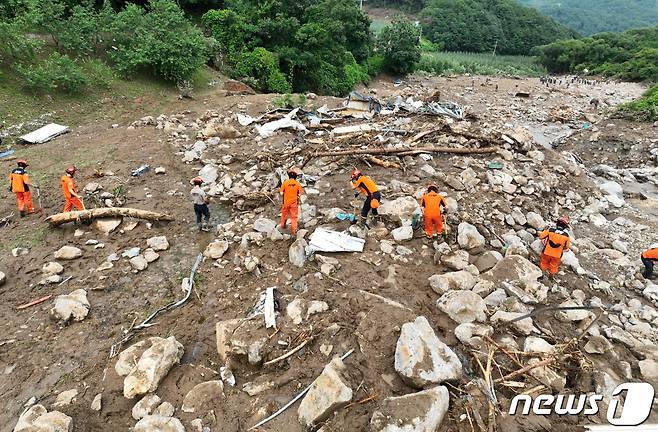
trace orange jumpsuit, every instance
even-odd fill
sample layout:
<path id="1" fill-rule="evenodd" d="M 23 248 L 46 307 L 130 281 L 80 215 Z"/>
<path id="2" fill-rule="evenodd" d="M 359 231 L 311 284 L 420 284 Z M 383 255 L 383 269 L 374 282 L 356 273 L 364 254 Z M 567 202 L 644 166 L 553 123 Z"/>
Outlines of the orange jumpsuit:
<path id="1" fill-rule="evenodd" d="M 63 193 L 66 200 L 64 212 L 68 212 L 72 210 L 73 206 L 78 212 L 84 210 L 84 205 L 77 196 L 77 191 L 76 191 L 74 182 L 72 177 L 66 175 L 61 177 L 60 181 Z"/>
<path id="2" fill-rule="evenodd" d="M 433 228 L 435 228 L 438 235 L 442 234 L 444 229 L 443 224 L 442 210 L 440 209 L 447 207 L 445 200 L 441 195 L 433 191 L 431 191 L 424 194 L 421 199 L 421 207 L 423 207 L 424 213 L 423 213 L 425 232 L 430 239 L 433 235 Z"/>
<path id="3" fill-rule="evenodd" d="M 545 230 L 540 234 L 539 238 L 543 241 L 545 246 L 540 258 L 540 268 L 543 270 L 547 270 L 553 275 L 557 273 L 561 262 L 561 258 L 565 250 L 570 249 L 571 241 L 567 231 L 558 228 L 554 228 L 549 230 Z"/>
<path id="4" fill-rule="evenodd" d="M 29 177 L 24 168 L 19 167 L 13 170 L 9 177 L 11 191 L 16 194 L 18 209 L 21 214 L 25 212 L 32 213 L 34 212 L 30 187 L 31 183 Z"/>
<path id="5" fill-rule="evenodd" d="M 298 197 L 304 193 L 300 183 L 295 179 L 288 179 L 283 182 L 280 191 L 283 195 L 283 204 L 280 225 L 283 230 L 289 217 L 291 220 L 291 230 L 293 234 L 297 232 L 298 226 Z"/>
<path id="6" fill-rule="evenodd" d="M 381 203 L 381 195 L 375 182 L 368 176 L 361 175 L 357 180 L 352 182 L 352 189 L 358 189 L 360 193 L 361 193 L 367 196 L 361 211 L 361 216 L 364 220 L 372 210 L 372 215 L 378 215 L 377 206 L 373 207 L 373 200 L 377 200 L 377 202 Z"/>

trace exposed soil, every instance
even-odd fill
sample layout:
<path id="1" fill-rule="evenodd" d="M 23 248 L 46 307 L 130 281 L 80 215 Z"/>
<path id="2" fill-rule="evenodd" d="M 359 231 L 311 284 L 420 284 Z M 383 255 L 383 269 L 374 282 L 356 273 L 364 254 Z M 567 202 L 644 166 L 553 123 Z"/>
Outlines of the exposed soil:
<path id="1" fill-rule="evenodd" d="M 0 268 L 8 277 L 0 292 L 3 335 L 0 339 L 0 431 L 11 431 L 30 397 L 49 408 L 59 392 L 75 388 L 80 392 L 73 405 L 57 408 L 73 418 L 73 432 L 128 430 L 136 424 L 129 414 L 136 401 L 123 397 L 122 380 L 114 370 L 115 359 L 109 359 L 110 346 L 155 309 L 181 296 L 181 280 L 188 275 L 197 254 L 215 237 L 212 233 L 197 233 L 188 196 L 190 180 L 203 164 L 181 162 L 179 141 L 152 127 L 126 128 L 144 115 L 184 113 L 189 122 L 211 109 L 229 117 L 229 112 L 263 113 L 275 95 L 229 96 L 218 90 L 195 100 L 169 100 L 160 112 L 145 113 L 131 105 L 112 118 L 74 128 L 72 132 L 43 145 L 17 148 L 16 157 L 29 159 L 32 178 L 41 185 L 44 213 L 55 214 L 64 206 L 57 180 L 65 167 L 74 163 L 81 169 L 76 179 L 79 189 L 93 180 L 109 192 L 122 185 L 127 206 L 172 214 L 176 221 L 148 224 L 142 221 L 133 231 L 120 230 L 105 236 L 84 225 L 49 229 L 36 214 L 22 220 L 15 216 L 7 226 L 1 227 Z M 315 378 L 333 355 L 356 349 L 346 361 L 355 401 L 367 400 L 340 410 L 325 423 L 323 431 L 366 431 L 377 404 L 386 397 L 413 392 L 395 373 L 393 359 L 400 326 L 422 314 L 429 320 L 439 337 L 459 354 L 467 373 L 462 381 L 450 384 L 451 406 L 442 431 L 471 431 L 479 428 L 470 417 L 478 408 L 487 424 L 486 397 L 467 399 L 477 392 L 470 380 L 481 375 L 472 353 L 458 342 L 453 333 L 456 324 L 434 306 L 438 295 L 429 288 L 427 277 L 448 270 L 434 262 L 434 246 L 419 236 L 403 245 L 415 252 L 407 257 L 382 254 L 377 239 L 368 239 L 363 255 L 335 254 L 342 266 L 330 277 L 320 275 L 316 261 L 300 268 L 289 265 L 287 250 L 293 239 L 249 245 L 248 252 L 260 260 L 260 277 L 243 269 L 237 242 L 231 245 L 224 266 L 207 259 L 201 266 L 193 298 L 188 303 L 155 319 L 155 325 L 137 335 L 133 342 L 153 336 L 174 336 L 186 349 L 182 360 L 161 383 L 156 393 L 177 408 L 176 415 L 187 426 L 197 416 L 179 411 L 184 395 L 196 384 L 218 377 L 219 366 L 214 329 L 218 321 L 244 317 L 265 287 L 276 286 L 282 311 L 278 332 L 268 342 L 269 359 L 287 352 L 300 333 L 312 330 L 317 336 L 313 342 L 286 361 L 262 368 L 249 366 L 236 370 L 237 387 L 225 386 L 225 401 L 213 407 L 216 420 L 202 418 L 212 431 L 243 431 L 280 407 Z M 384 81 L 371 85 L 381 99 L 400 94 L 426 97 L 440 89 L 441 98 L 462 104 L 477 118 L 469 120 L 472 129 L 486 133 L 507 125 L 553 125 L 569 128 L 548 115 L 554 107 L 564 107 L 603 118 L 605 110 L 595 114 L 589 104 L 590 98 L 610 99 L 610 105 L 640 95 L 643 89 L 638 85 L 610 83 L 600 86 L 545 87 L 537 80 L 476 77 L 416 78 L 400 87 Z M 650 162 L 645 156 L 656 131 L 652 126 L 604 119 L 594 124 L 603 131 L 598 142 L 589 142 L 590 130 L 571 129 L 575 134 L 554 150 L 546 150 L 545 166 L 563 164 L 562 151 L 573 152 L 589 167 L 603 162 L 619 168 L 641 167 Z M 263 142 L 233 121 L 245 137 L 221 142 L 231 148 L 211 147 L 204 154 L 204 161 L 233 155 L 226 169 L 236 178 L 258 163 L 262 178 L 281 165 L 280 155 L 301 142 L 294 133 L 281 132 Z M 331 193 L 308 197 L 320 209 L 336 207 L 352 209 L 348 171 L 355 165 L 385 184 L 396 178 L 422 189 L 428 181 L 415 171 L 402 172 L 365 164 L 360 158 L 346 158 L 309 164 L 305 171 L 331 183 Z M 473 218 L 478 211 L 495 209 L 507 214 L 515 207 L 552 215 L 556 194 L 544 193 L 540 200 L 505 201 L 498 193 L 457 192 L 441 184 L 450 196 L 461 196 L 459 214 L 452 217 L 450 243 L 455 243 L 456 220 Z M 622 347 L 608 355 L 589 357 L 589 368 L 565 361 L 569 391 L 594 392 L 593 373 L 600 368 L 623 379 L 620 360 L 637 366 L 637 355 Z M 22 310 L 15 307 L 48 294 L 59 295 L 81 288 L 87 290 L 92 309 L 84 321 L 62 326 L 48 317 L 53 300 Z M 110 255 L 135 246 L 145 248 L 148 237 L 165 234 L 172 246 L 144 271 L 135 274 L 126 259 L 119 260 L 110 271 L 93 271 Z M 583 418 L 510 418 L 502 414 L 497 416 L 498 431 L 579 431 Z M 658 222 L 655 206 L 632 200 L 619 214 L 650 228 L 629 242 L 633 258 L 652 241 Z M 608 295 L 593 291 L 587 278 L 567 270 L 558 280 L 563 290 L 552 290 L 547 303 L 558 305 L 565 293 L 578 289 L 609 304 L 627 300 L 630 293 L 615 291 Z M 278 220 L 279 207 L 268 202 L 252 211 L 239 211 L 230 200 L 214 198 L 210 209 L 214 224 L 260 216 Z M 66 243 L 84 250 L 81 259 L 63 262 L 66 284 L 40 286 L 41 268 Z M 285 319 L 285 305 L 297 297 L 328 302 L 329 311 L 312 316 L 299 327 Z M 563 343 L 579 331 L 574 324 L 555 320 L 552 316 L 536 318 L 553 343 Z M 590 176 L 572 175 L 554 189 L 559 197 L 571 190 L 585 197 L 599 191 Z M 302 430 L 293 407 L 260 430 L 296 432 Z M 593 254 L 580 254 L 581 265 L 605 280 L 613 280 L 618 274 Z M 430 163 L 447 176 L 457 176 L 466 167 L 463 158 L 438 155 Z M 604 229 L 576 221 L 574 234 L 606 244 L 613 239 Z M 252 398 L 240 389 L 246 382 L 279 381 L 275 388 Z M 0 204 L 0 219 L 15 210 L 14 200 L 5 187 Z M 362 289 L 404 304 L 409 310 L 392 307 L 363 296 Z M 475 156 L 465 162 L 480 174 L 487 171 L 485 163 L 497 157 Z M 321 97 L 308 105 L 338 107 L 341 99 Z M 510 387 L 498 395 L 503 413 L 515 393 Z M 153 169 L 141 177 L 130 177 L 130 172 L 146 162 Z M 97 393 L 102 393 L 102 411 L 92 411 L 89 404 Z M 495 219 L 488 225 L 500 235 L 510 227 Z M 308 291 L 302 294 L 292 285 L 306 275 Z M 436 118 L 414 118 L 419 130 L 435 122 Z M 8 174 L 16 161 L 0 159 L 0 170 Z M 15 247 L 29 247 L 29 254 L 15 258 L 10 252 Z M 346 230 L 348 222 L 323 221 L 322 225 Z M 101 250 L 84 244 L 92 238 L 106 245 Z M 319 352 L 321 345 L 333 345 L 330 357 Z M 519 90 L 531 92 L 529 100 L 513 97 Z M 391 266 L 395 266 L 395 284 L 387 282 Z M 166 167 L 165 175 L 155 175 L 153 167 Z M 85 231 L 81 237 L 73 236 L 77 228 Z M 538 168 L 528 165 L 528 173 L 536 173 Z M 114 176 L 95 176 L 111 170 Z M 507 373 L 518 367 L 507 363 Z"/>

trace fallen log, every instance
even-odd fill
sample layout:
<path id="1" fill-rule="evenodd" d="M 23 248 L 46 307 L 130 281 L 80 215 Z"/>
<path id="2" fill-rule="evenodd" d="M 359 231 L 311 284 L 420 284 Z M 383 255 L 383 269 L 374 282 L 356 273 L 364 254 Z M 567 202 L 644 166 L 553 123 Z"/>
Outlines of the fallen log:
<path id="1" fill-rule="evenodd" d="M 408 155 L 412 154 L 429 153 L 467 154 L 484 154 L 496 152 L 498 149 L 494 147 L 472 148 L 434 147 L 408 147 L 406 148 L 388 148 L 384 149 L 380 148 L 353 149 L 333 151 L 325 151 L 312 153 L 310 157 L 340 156 L 359 155 L 392 155 L 401 154 Z"/>
<path id="2" fill-rule="evenodd" d="M 373 156 L 367 156 L 366 159 L 371 163 L 385 168 L 389 168 L 402 169 L 402 168 L 398 163 L 387 161 L 377 158 Z"/>
<path id="3" fill-rule="evenodd" d="M 52 228 L 70 222 L 89 222 L 97 219 L 117 217 L 130 217 L 152 221 L 174 221 L 173 216 L 165 214 L 131 208 L 110 207 L 106 208 L 99 208 L 87 210 L 56 214 L 45 218 Z"/>

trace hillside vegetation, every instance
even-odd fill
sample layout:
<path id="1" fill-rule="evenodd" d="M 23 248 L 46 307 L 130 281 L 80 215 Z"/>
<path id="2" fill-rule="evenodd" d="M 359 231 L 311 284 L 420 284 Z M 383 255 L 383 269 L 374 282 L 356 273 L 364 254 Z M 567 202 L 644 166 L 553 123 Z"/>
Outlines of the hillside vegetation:
<path id="1" fill-rule="evenodd" d="M 559 22 L 583 34 L 588 35 L 604 32 L 620 32 L 631 28 L 650 27 L 658 24 L 658 0 L 529 0 L 518 0 L 522 3 L 535 8 L 541 12 L 554 18 Z"/>
<path id="2" fill-rule="evenodd" d="M 622 33 L 604 33 L 588 38 L 555 42 L 537 49 L 540 61 L 550 71 L 556 73 L 585 72 L 634 81 L 658 81 L 658 26 L 652 28 L 628 30 Z"/>

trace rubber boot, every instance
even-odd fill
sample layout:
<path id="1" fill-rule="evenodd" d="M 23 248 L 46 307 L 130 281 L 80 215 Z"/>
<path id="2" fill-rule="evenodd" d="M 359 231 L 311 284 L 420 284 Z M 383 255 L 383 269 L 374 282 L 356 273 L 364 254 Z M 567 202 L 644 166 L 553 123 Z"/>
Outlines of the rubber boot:
<path id="1" fill-rule="evenodd" d="M 22 218 L 26 216 L 27 214 L 27 212 L 23 210 L 21 210 L 20 213 L 20 217 Z"/>
<path id="2" fill-rule="evenodd" d="M 367 224 L 367 217 L 360 216 L 359 221 L 359 226 L 365 228 L 369 228 L 369 226 Z"/>
<path id="3" fill-rule="evenodd" d="M 203 231 L 203 227 L 202 223 L 197 223 L 196 226 L 197 224 L 198 231 L 201 231 L 199 232 Z"/>

